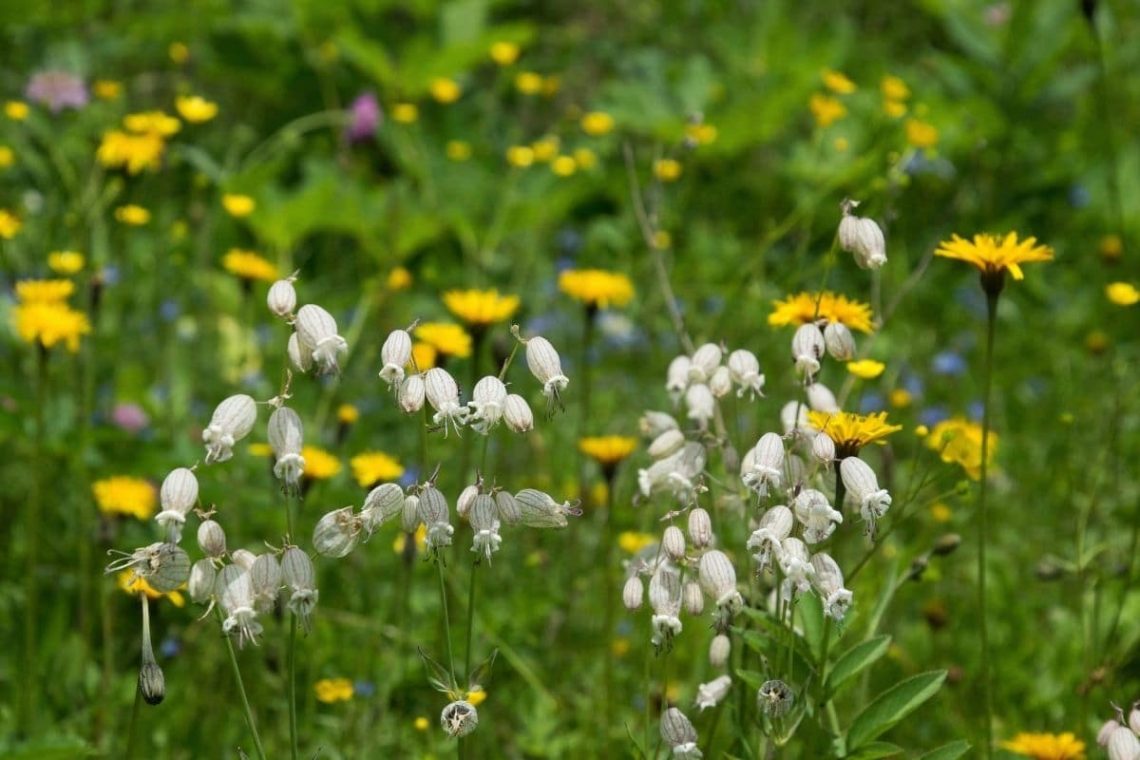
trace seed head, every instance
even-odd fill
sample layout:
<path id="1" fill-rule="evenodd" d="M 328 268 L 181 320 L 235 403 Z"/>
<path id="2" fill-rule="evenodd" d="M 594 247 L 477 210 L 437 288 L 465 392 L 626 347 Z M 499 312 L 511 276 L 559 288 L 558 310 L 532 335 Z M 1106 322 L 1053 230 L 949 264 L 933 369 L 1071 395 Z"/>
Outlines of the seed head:
<path id="1" fill-rule="evenodd" d="M 442 712 L 440 720 L 443 730 L 452 738 L 460 738 L 468 735 L 474 731 L 478 724 L 478 714 L 476 708 L 467 701 L 454 701 L 446 706 Z"/>
<path id="2" fill-rule="evenodd" d="M 154 660 L 143 663 L 140 669 L 138 681 L 138 687 L 146 703 L 152 705 L 159 705 L 165 697 L 165 685 L 164 674 L 160 666 Z"/>

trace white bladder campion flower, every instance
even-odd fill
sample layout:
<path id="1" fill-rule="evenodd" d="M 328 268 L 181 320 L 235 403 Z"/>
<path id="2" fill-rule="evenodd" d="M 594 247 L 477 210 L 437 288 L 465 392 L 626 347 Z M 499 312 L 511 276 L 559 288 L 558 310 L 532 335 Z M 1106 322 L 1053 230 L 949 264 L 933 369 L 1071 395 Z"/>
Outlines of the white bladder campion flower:
<path id="1" fill-rule="evenodd" d="M 222 608 L 226 614 L 223 624 L 223 632 L 229 635 L 236 635 L 240 646 L 248 642 L 255 644 L 263 629 L 257 618 L 253 585 L 250 573 L 235 565 L 227 565 L 216 581 L 223 587 L 219 596 Z"/>
<path id="2" fill-rule="evenodd" d="M 255 424 L 257 415 L 256 401 L 248 395 L 238 394 L 224 399 L 216 408 L 209 424 L 203 431 L 202 438 L 207 450 L 206 463 L 226 461 L 232 457 L 232 449 L 236 442 L 249 434 Z"/>
<path id="3" fill-rule="evenodd" d="M 292 332 L 287 344 L 287 353 L 293 365 L 302 373 L 306 373 L 311 369 L 313 364 L 311 352 L 303 350 L 301 344 L 299 336 L 297 332 Z"/>
<path id="4" fill-rule="evenodd" d="M 820 371 L 820 361 L 825 351 L 825 343 L 823 334 L 814 323 L 800 325 L 793 337 L 792 344 L 792 356 L 796 371 L 799 375 L 810 378 Z"/>
<path id="5" fill-rule="evenodd" d="M 688 381 L 692 383 L 708 383 L 711 379 L 713 374 L 721 362 L 722 354 L 720 347 L 712 343 L 706 343 L 698 348 L 690 358 L 689 366 L 687 371 Z"/>
<path id="6" fill-rule="evenodd" d="M 747 542 L 746 546 L 761 571 L 769 569 L 774 558 L 780 557 L 782 543 L 791 533 L 794 523 L 794 516 L 786 505 L 776 505 L 767 510 L 762 516 L 758 527 L 751 535 Z"/>
<path id="7" fill-rule="evenodd" d="M 334 373 L 339 371 L 339 356 L 347 351 L 347 342 L 338 334 L 336 321 L 328 311 L 315 304 L 307 304 L 298 310 L 295 322 L 301 353 L 309 357 L 321 373 Z"/>
<path id="8" fill-rule="evenodd" d="M 471 413 L 468 421 L 473 429 L 482 434 L 488 434 L 503 416 L 505 403 L 508 395 L 506 387 L 497 376 L 490 375 L 482 378 L 477 382 L 472 392 L 472 400 L 467 403 Z"/>
<path id="9" fill-rule="evenodd" d="M 736 396 L 741 397 L 748 392 L 752 399 L 758 395 L 762 397 L 765 377 L 760 371 L 759 363 L 755 355 L 750 351 L 743 349 L 737 349 L 730 354 L 727 361 L 727 365 L 732 381 L 739 386 Z"/>
<path id="10" fill-rule="evenodd" d="M 790 599 L 794 593 L 804 593 L 810 590 L 815 570 L 810 561 L 809 553 L 803 541 L 793 536 L 789 536 L 782 541 L 779 559 L 780 566 L 785 578 L 782 593 L 785 598 Z"/>
<path id="11" fill-rule="evenodd" d="M 709 682 L 698 685 L 698 692 L 695 704 L 702 712 L 708 708 L 717 706 L 727 694 L 731 686 L 731 677 L 727 675 L 722 675 Z"/>
<path id="12" fill-rule="evenodd" d="M 166 531 L 167 543 L 179 543 L 186 515 L 197 504 L 199 489 L 197 479 L 193 472 L 186 468 L 177 468 L 169 473 L 162 483 L 160 497 L 162 509 L 154 520 Z"/>
<path id="13" fill-rule="evenodd" d="M 533 413 L 527 401 L 521 396 L 517 394 L 508 394 L 503 403 L 503 419 L 508 428 L 515 433 L 525 433 L 533 429 L 534 423 Z"/>
<path id="14" fill-rule="evenodd" d="M 814 584 L 823 603 L 825 614 L 837 621 L 842 621 L 852 602 L 853 597 L 852 592 L 844 587 L 844 579 L 841 569 L 831 556 L 825 553 L 817 553 L 811 557 L 811 563 L 814 570 Z"/>
<path id="15" fill-rule="evenodd" d="M 815 544 L 825 540 L 831 536 L 838 524 L 842 523 L 843 519 L 842 514 L 832 507 L 823 493 L 815 489 L 805 488 L 798 493 L 792 503 L 792 507 L 796 518 L 804 527 L 803 540 L 809 544 Z"/>
<path id="16" fill-rule="evenodd" d="M 290 593 L 287 608 L 297 616 L 306 632 L 311 631 L 311 617 L 319 598 L 319 592 L 316 586 L 315 573 L 312 563 L 307 553 L 296 546 L 286 548 L 281 557 L 281 580 Z"/>
<path id="17" fill-rule="evenodd" d="M 274 282 L 269 289 L 267 296 L 267 306 L 274 315 L 286 319 L 292 315 L 297 303 L 297 295 L 293 284 L 294 278 L 288 278 Z"/>
<path id="18" fill-rule="evenodd" d="M 275 457 L 274 475 L 282 481 L 286 490 L 293 492 L 299 489 L 305 461 L 301 454 L 303 443 L 303 427 L 299 415 L 290 407 L 280 406 L 271 414 L 268 425 L 268 440 Z"/>
<path id="19" fill-rule="evenodd" d="M 670 708 L 661 714 L 660 733 L 663 741 L 668 744 L 674 758 L 682 758 L 693 760 L 704 756 L 697 746 L 698 735 L 690 720 L 678 708 Z"/>
<path id="20" fill-rule="evenodd" d="M 433 417 L 433 424 L 442 427 L 446 436 L 449 428 L 454 428 L 458 435 L 458 428 L 466 422 L 469 410 L 459 403 L 459 392 L 457 383 L 447 371 L 439 367 L 429 369 L 424 375 L 425 396 L 428 402 L 436 411 Z"/>
<path id="21" fill-rule="evenodd" d="M 850 497 L 859 507 L 861 516 L 867 524 L 866 533 L 873 537 L 877 520 L 883 517 L 891 505 L 891 498 L 887 490 L 879 488 L 874 471 L 860 457 L 845 457 L 840 464 L 841 479 Z"/>
<path id="22" fill-rule="evenodd" d="M 706 594 L 716 601 L 718 608 L 733 613 L 743 605 L 743 600 L 736 588 L 736 576 L 734 567 L 726 555 L 718 550 L 709 550 L 701 556 L 698 567 L 700 583 Z"/>
<path id="23" fill-rule="evenodd" d="M 852 253 L 858 266 L 863 269 L 878 269 L 887 262 L 885 239 L 881 228 L 871 219 L 855 216 L 852 212 L 860 203 L 846 198 L 841 204 L 842 216 L 838 231 L 840 246 L 846 251 Z"/>
<path id="24" fill-rule="evenodd" d="M 743 484 L 762 498 L 766 498 L 770 492 L 780 489 L 783 479 L 783 475 L 785 452 L 783 439 L 777 433 L 765 433 L 758 441 L 754 448 L 747 453 L 741 463 L 741 475 Z"/>
<path id="25" fill-rule="evenodd" d="M 548 400 L 549 404 L 560 404 L 560 394 L 565 390 L 569 383 L 569 379 L 563 373 L 561 366 L 559 354 L 548 340 L 540 336 L 536 336 L 526 341 L 526 356 L 528 367 L 537 380 L 543 384 L 543 394 Z"/>
<path id="26" fill-rule="evenodd" d="M 410 334 L 405 330 L 393 330 L 386 339 L 381 349 L 381 359 L 383 366 L 378 375 L 393 389 L 398 389 L 405 375 L 405 366 L 410 362 L 412 355 L 412 342 Z"/>

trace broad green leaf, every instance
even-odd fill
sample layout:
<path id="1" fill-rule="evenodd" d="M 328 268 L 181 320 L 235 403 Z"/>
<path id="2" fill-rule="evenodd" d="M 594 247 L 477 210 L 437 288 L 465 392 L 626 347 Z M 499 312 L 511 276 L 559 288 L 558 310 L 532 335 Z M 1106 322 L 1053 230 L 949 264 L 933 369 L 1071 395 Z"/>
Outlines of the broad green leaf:
<path id="1" fill-rule="evenodd" d="M 920 756 L 918 760 L 955 760 L 963 756 L 970 750 L 971 746 L 966 740 L 958 740 L 942 746 Z"/>
<path id="2" fill-rule="evenodd" d="M 821 600 L 813 591 L 802 595 L 795 601 L 795 611 L 799 614 L 802 624 L 805 638 L 809 646 L 813 662 L 818 662 L 822 654 L 825 625 Z"/>
<path id="3" fill-rule="evenodd" d="M 847 742 L 849 749 L 859 749 L 894 726 L 937 692 L 946 678 L 946 671 L 935 671 L 917 675 L 903 681 L 877 696 L 860 714 L 855 717 L 847 733 Z"/>
<path id="4" fill-rule="evenodd" d="M 837 692 L 843 684 L 882 657 L 888 650 L 891 640 L 891 636 L 883 635 L 866 640 L 856 645 L 840 656 L 829 673 L 825 687 L 826 691 L 833 694 Z"/>
<path id="5" fill-rule="evenodd" d="M 748 670 L 735 670 L 735 676 L 747 686 L 751 689 L 758 690 L 767 679 L 764 675 L 756 671 Z"/>
<path id="6" fill-rule="evenodd" d="M 898 757 L 904 754 L 904 750 L 899 746 L 886 742 L 874 742 L 848 756 L 848 760 L 878 760 L 882 758 L 889 758 Z"/>

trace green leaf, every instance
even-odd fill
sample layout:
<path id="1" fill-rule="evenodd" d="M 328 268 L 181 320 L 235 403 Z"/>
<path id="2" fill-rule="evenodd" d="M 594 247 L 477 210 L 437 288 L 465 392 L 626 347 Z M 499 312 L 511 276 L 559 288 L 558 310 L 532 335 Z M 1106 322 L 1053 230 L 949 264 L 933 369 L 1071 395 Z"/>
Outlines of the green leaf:
<path id="1" fill-rule="evenodd" d="M 821 599 L 813 591 L 802 595 L 796 600 L 795 609 L 800 615 L 803 627 L 804 635 L 812 655 L 812 662 L 818 662 L 822 654 L 825 624 Z"/>
<path id="2" fill-rule="evenodd" d="M 946 671 L 936 671 L 917 675 L 903 681 L 877 696 L 860 714 L 856 716 L 847 732 L 847 745 L 851 750 L 859 749 L 894 726 L 937 692 L 946 678 Z"/>
<path id="3" fill-rule="evenodd" d="M 920 756 L 918 760 L 955 760 L 965 755 L 972 746 L 966 740 L 958 740 L 942 746 Z"/>
<path id="4" fill-rule="evenodd" d="M 441 664 L 436 661 L 421 647 L 416 647 L 425 667 L 429 683 L 436 689 L 444 693 L 448 693 L 456 691 L 456 687 L 449 671 Z"/>
<path id="5" fill-rule="evenodd" d="M 882 657 L 887 652 L 892 638 L 886 634 L 869 639 L 854 646 L 838 658 L 829 675 L 825 687 L 826 692 L 833 694 L 837 692 L 843 684 Z"/>
<path id="6" fill-rule="evenodd" d="M 854 753 L 848 756 L 848 760 L 878 760 L 882 758 L 888 758 L 901 756 L 905 752 L 902 748 L 888 742 L 874 742 Z"/>
<path id="7" fill-rule="evenodd" d="M 738 670 L 735 671 L 735 676 L 748 687 L 754 690 L 758 690 L 763 683 L 768 680 L 763 674 L 756 671 L 748 670 Z"/>
<path id="8" fill-rule="evenodd" d="M 493 666 L 498 654 L 497 648 L 492 651 L 490 655 L 469 674 L 468 681 L 468 689 L 470 690 L 477 686 L 483 686 L 489 680 Z"/>

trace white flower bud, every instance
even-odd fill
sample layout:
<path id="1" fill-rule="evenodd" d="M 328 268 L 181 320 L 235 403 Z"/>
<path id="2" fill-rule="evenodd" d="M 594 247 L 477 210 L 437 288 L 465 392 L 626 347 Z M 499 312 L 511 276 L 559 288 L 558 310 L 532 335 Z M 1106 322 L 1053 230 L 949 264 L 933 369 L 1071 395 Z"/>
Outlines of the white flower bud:
<path id="1" fill-rule="evenodd" d="M 232 448 L 235 443 L 246 436 L 252 429 L 256 421 L 257 413 L 256 402 L 248 395 L 238 394 L 229 397 L 222 401 L 215 410 L 209 424 L 201 434 L 207 450 L 206 463 L 226 461 L 232 457 Z"/>
<path id="2" fill-rule="evenodd" d="M 533 429 L 534 419 L 529 405 L 524 398 L 516 394 L 509 394 L 504 401 L 503 418 L 508 428 L 517 433 L 525 433 Z"/>
<path id="3" fill-rule="evenodd" d="M 679 429 L 674 428 L 665 431 L 659 435 L 653 440 L 648 449 L 649 455 L 655 459 L 663 459 L 678 451 L 685 444 L 685 438 Z"/>
<path id="4" fill-rule="evenodd" d="M 823 333 L 827 352 L 834 358 L 840 361 L 849 361 L 854 358 L 856 349 L 853 335 L 845 325 L 839 322 L 829 322 L 825 327 Z"/>
<path id="5" fill-rule="evenodd" d="M 722 668 L 727 664 L 731 651 L 731 641 L 727 635 L 719 634 L 712 639 L 709 649 L 709 661 L 712 666 L 716 668 Z"/>
<path id="6" fill-rule="evenodd" d="M 418 412 L 423 408 L 426 396 L 426 389 L 423 374 L 411 374 L 404 378 L 397 391 L 397 401 L 403 412 L 410 414 Z"/>
<path id="7" fill-rule="evenodd" d="M 220 524 L 213 520 L 205 520 L 198 526 L 197 537 L 199 547 L 208 558 L 219 559 L 226 553 L 226 536 Z"/>
<path id="8" fill-rule="evenodd" d="M 682 591 L 682 600 L 684 610 L 689 614 L 696 616 L 702 613 L 704 606 L 704 595 L 699 583 L 693 581 L 689 581 L 684 584 Z"/>
<path id="9" fill-rule="evenodd" d="M 459 393 L 457 384 L 453 377 L 444 369 L 436 367 L 428 370 L 424 375 L 424 380 L 427 402 L 437 411 L 433 418 L 433 423 L 442 426 L 446 436 L 449 426 L 458 430 L 459 425 L 465 424 L 469 410 L 459 404 Z"/>
<path id="10" fill-rule="evenodd" d="M 667 369 L 666 389 L 675 403 L 687 387 L 689 382 L 688 374 L 691 364 L 690 358 L 685 355 L 679 355 L 671 361 Z"/>
<path id="11" fill-rule="evenodd" d="M 698 348 L 691 357 L 687 372 L 688 382 L 693 383 L 700 383 L 704 384 L 709 382 L 714 372 L 720 364 L 722 356 L 720 347 L 712 343 L 706 343 Z"/>
<path id="12" fill-rule="evenodd" d="M 838 565 L 831 556 L 825 553 L 819 553 L 812 556 L 810 561 L 814 571 L 814 584 L 823 603 L 825 614 L 837 621 L 842 621 L 852 602 L 853 597 L 852 593 L 844 587 L 844 580 L 842 572 Z"/>
<path id="13" fill-rule="evenodd" d="M 449 513 L 449 506 L 445 497 L 430 481 L 421 488 L 417 508 L 418 521 L 424 524 L 428 530 L 426 544 L 429 550 L 451 545 L 451 540 L 454 530 L 450 524 Z"/>
<path id="14" fill-rule="evenodd" d="M 231 557 L 232 562 L 245 571 L 249 571 L 252 567 L 257 557 L 253 552 L 245 549 L 238 549 L 232 552 Z"/>
<path id="15" fill-rule="evenodd" d="M 411 359 L 412 355 L 412 340 L 408 332 L 404 330 L 394 330 L 388 336 L 381 349 L 381 359 L 383 366 L 379 375 L 391 388 L 398 388 L 405 375 L 405 368 Z"/>
<path id="16" fill-rule="evenodd" d="M 735 570 L 731 562 L 724 553 L 718 550 L 710 550 L 701 556 L 699 564 L 699 577 L 701 585 L 710 598 L 714 599 L 719 607 L 725 607 L 734 611 L 742 605 L 743 601 L 740 595 L 736 590 L 736 577 Z"/>
<path id="17" fill-rule="evenodd" d="M 498 517 L 501 522 L 508 525 L 513 525 L 518 523 L 522 517 L 522 512 L 514 496 L 506 491 L 501 490 L 495 493 L 494 498 Z"/>
<path id="18" fill-rule="evenodd" d="M 477 382 L 472 392 L 472 400 L 467 403 L 472 413 L 470 419 L 471 425 L 478 433 L 487 434 L 497 424 L 504 414 L 504 406 L 508 394 L 505 386 L 497 376 L 490 375 L 482 378 Z"/>
<path id="19" fill-rule="evenodd" d="M 780 488 L 782 481 L 785 452 L 783 439 L 777 433 L 765 433 L 758 441 L 753 450 L 746 455 L 741 464 L 741 478 L 745 486 L 756 493 L 762 498 L 766 498 L 771 490 Z"/>
<path id="20" fill-rule="evenodd" d="M 668 557 L 674 560 L 680 560 L 684 558 L 685 554 L 685 540 L 684 535 L 680 528 L 670 525 L 665 529 L 661 544 L 662 548 Z"/>
<path id="21" fill-rule="evenodd" d="M 277 559 L 271 552 L 258 556 L 249 571 L 250 579 L 253 592 L 255 609 L 260 613 L 270 613 L 274 608 L 281 585 L 281 569 Z"/>
<path id="22" fill-rule="evenodd" d="M 298 333 L 294 332 L 290 336 L 287 346 L 287 352 L 291 362 L 297 370 L 303 373 L 307 373 L 312 367 L 312 359 L 311 352 L 303 350 L 300 341 Z"/>
<path id="23" fill-rule="evenodd" d="M 399 485 L 392 483 L 384 483 L 372 489 L 365 498 L 360 514 L 364 531 L 370 536 L 383 523 L 401 513 L 404 505 L 404 494 Z"/>
<path id="24" fill-rule="evenodd" d="M 886 263 L 885 242 L 883 232 L 874 220 L 856 216 L 850 213 L 859 202 L 845 201 L 843 205 L 843 216 L 839 225 L 838 236 L 842 249 L 853 254 L 857 265 L 863 269 L 878 269 Z"/>
<path id="25" fill-rule="evenodd" d="M 526 341 L 526 356 L 528 367 L 537 380 L 543 384 L 543 393 L 549 399 L 556 402 L 560 393 L 569 385 L 569 379 L 563 374 L 558 353 L 547 339 L 537 336 Z"/>
<path id="26" fill-rule="evenodd" d="M 299 415 L 289 407 L 281 406 L 274 410 L 270 417 L 268 425 L 268 439 L 275 456 L 274 475 L 285 484 L 285 488 L 294 490 L 299 487 L 305 464 L 305 460 L 301 455 L 303 443 L 303 427 Z"/>
<path id="27" fill-rule="evenodd" d="M 706 708 L 715 707 L 725 698 L 731 686 L 732 681 L 729 675 L 722 675 L 717 678 L 707 683 L 699 685 L 696 701 L 696 706 L 703 712 Z"/>
<path id="28" fill-rule="evenodd" d="M 830 464 L 835 458 L 836 451 L 834 441 L 825 433 L 822 432 L 815 435 L 812 439 L 811 449 L 813 458 L 818 462 L 825 465 Z"/>
<path id="29" fill-rule="evenodd" d="M 193 472 L 186 468 L 177 468 L 170 472 L 164 480 L 160 492 L 160 499 L 163 509 L 156 517 L 156 521 L 166 532 L 166 538 L 168 543 L 178 543 L 181 538 L 181 533 L 185 520 L 185 516 L 198 501 L 198 482 Z"/>
<path id="30" fill-rule="evenodd" d="M 441 713 L 441 726 L 450 738 L 460 738 L 468 735 L 474 731 L 478 724 L 478 716 L 476 708 L 467 701 L 454 701 L 447 705 Z"/>
<path id="31" fill-rule="evenodd" d="M 719 399 L 728 395 L 732 389 L 732 382 L 730 373 L 727 367 L 721 366 L 714 371 L 709 381 L 708 386 L 710 391 L 715 398 Z"/>
<path id="32" fill-rule="evenodd" d="M 317 552 L 323 556 L 334 558 L 344 557 L 354 549 L 358 541 L 363 525 L 361 518 L 353 514 L 353 507 L 346 507 L 326 513 L 318 522 L 314 530 L 313 545 Z"/>
<path id="33" fill-rule="evenodd" d="M 413 494 L 408 494 L 404 500 L 401 518 L 401 524 L 402 530 L 406 533 L 414 533 L 418 528 L 420 524 L 418 507 L 419 503 L 419 497 Z"/>
<path id="34" fill-rule="evenodd" d="M 841 479 L 850 496 L 859 505 L 861 517 L 866 521 L 868 535 L 874 535 L 876 521 L 885 515 L 891 504 L 891 498 L 887 490 L 879 488 L 876 477 L 871 467 L 856 456 L 843 458 L 840 467 Z"/>
<path id="35" fill-rule="evenodd" d="M 747 392 L 753 398 L 758 395 L 762 397 L 762 392 L 765 381 L 765 376 L 759 372 L 759 363 L 755 355 L 750 350 L 738 349 L 730 354 L 727 361 L 727 365 L 732 381 L 739 386 L 736 396 L 741 397 Z"/>
<path id="36" fill-rule="evenodd" d="M 806 387 L 806 393 L 809 407 L 815 411 L 830 413 L 837 413 L 840 411 L 838 403 L 835 396 L 827 387 L 820 383 L 812 383 Z"/>
<path id="37" fill-rule="evenodd" d="M 829 538 L 837 525 L 843 521 L 842 514 L 832 507 L 823 493 L 814 489 L 803 489 L 796 496 L 792 505 L 796 517 L 804 527 L 804 542 L 814 544 Z"/>
<path id="38" fill-rule="evenodd" d="M 291 315 L 297 304 L 297 295 L 291 279 L 283 279 L 273 283 L 269 289 L 267 296 L 267 304 L 270 311 L 275 315 L 285 319 Z"/>
<path id="39" fill-rule="evenodd" d="M 695 745 L 698 737 L 695 729 L 687 717 L 680 710 L 671 707 L 662 714 L 660 725 L 660 733 L 663 740 L 672 748 L 684 747 L 688 745 Z"/>
<path id="40" fill-rule="evenodd" d="M 643 602 L 644 594 L 644 586 L 641 578 L 637 575 L 633 575 L 627 579 L 624 585 L 622 593 L 623 604 L 627 610 L 634 611 L 640 608 Z"/>
<path id="41" fill-rule="evenodd" d="M 1135 760 L 1140 751 L 1140 741 L 1130 728 L 1123 726 L 1114 730 L 1109 736 L 1107 744 L 1107 751 L 1109 760 Z"/>
<path id="42" fill-rule="evenodd" d="M 188 590 L 192 600 L 196 603 L 207 603 L 214 591 L 217 573 L 213 563 L 210 559 L 203 559 L 194 563 L 191 569 L 188 584 Z"/>
<path id="43" fill-rule="evenodd" d="M 670 430 L 678 430 L 678 424 L 672 416 L 664 412 L 656 411 L 646 411 L 639 420 L 639 429 L 642 435 L 648 438 L 655 438 Z"/>
<path id="44" fill-rule="evenodd" d="M 761 570 L 767 569 L 774 557 L 778 557 L 781 552 L 782 542 L 790 535 L 794 522 L 793 514 L 786 505 L 777 505 L 767 510 L 762 516 L 758 527 L 751 535 L 746 544 L 746 548 L 753 553 L 753 558 Z"/>
<path id="45" fill-rule="evenodd" d="M 320 373 L 334 373 L 339 371 L 338 357 L 346 352 L 348 347 L 346 342 L 337 332 L 337 323 L 330 313 L 321 307 L 313 304 L 308 304 L 301 307 L 297 314 L 295 324 L 302 354 L 308 354 Z"/>
<path id="46" fill-rule="evenodd" d="M 581 514 L 581 510 L 576 509 L 576 505 L 569 502 L 557 503 L 552 497 L 545 493 L 534 489 L 523 489 L 514 496 L 520 511 L 520 523 L 526 527 L 539 528 L 547 528 L 551 527 L 562 528 L 567 526 L 567 515 L 577 516 Z"/>
<path id="47" fill-rule="evenodd" d="M 702 508 L 698 507 L 689 512 L 688 523 L 688 534 L 694 548 L 701 549 L 708 547 L 712 543 L 713 533 L 709 513 Z"/>
<path id="48" fill-rule="evenodd" d="M 810 377 L 816 374 L 820 368 L 820 361 L 825 350 L 825 344 L 823 336 L 816 324 L 804 324 L 799 327 L 793 337 L 792 344 L 792 355 L 796 372 L 801 375 Z"/>
<path id="49" fill-rule="evenodd" d="M 715 405 L 715 399 L 708 386 L 704 384 L 691 384 L 687 390 L 685 396 L 688 418 L 697 421 L 703 429 L 714 415 Z"/>

